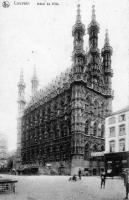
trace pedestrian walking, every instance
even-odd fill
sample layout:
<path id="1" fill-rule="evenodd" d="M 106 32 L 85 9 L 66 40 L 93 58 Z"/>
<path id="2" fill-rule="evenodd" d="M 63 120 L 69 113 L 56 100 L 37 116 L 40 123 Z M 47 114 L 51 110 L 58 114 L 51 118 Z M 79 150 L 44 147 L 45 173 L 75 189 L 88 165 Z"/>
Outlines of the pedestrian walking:
<path id="1" fill-rule="evenodd" d="M 78 174 L 80 181 L 81 179 L 81 169 L 79 168 Z"/>
<path id="2" fill-rule="evenodd" d="M 106 175 L 104 171 L 101 175 L 101 189 L 102 187 L 105 188 L 105 185 Z"/>
<path id="3" fill-rule="evenodd" d="M 129 187 L 129 172 L 127 170 L 124 175 L 124 184 L 126 191 L 126 195 L 125 199 L 128 199 Z"/>

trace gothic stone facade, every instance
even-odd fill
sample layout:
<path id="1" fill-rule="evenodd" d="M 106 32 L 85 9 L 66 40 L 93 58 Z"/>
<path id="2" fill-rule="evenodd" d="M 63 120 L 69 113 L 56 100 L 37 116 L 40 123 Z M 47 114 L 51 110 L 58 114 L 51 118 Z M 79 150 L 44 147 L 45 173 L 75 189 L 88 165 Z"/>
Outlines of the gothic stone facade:
<path id="1" fill-rule="evenodd" d="M 101 55 L 98 46 L 98 41 L 99 25 L 96 20 L 94 5 L 92 9 L 92 20 L 88 27 L 89 41 L 89 49 L 85 52 L 83 48 L 83 39 L 85 32 L 85 26 L 81 23 L 80 6 L 78 5 L 76 22 L 72 30 L 72 34 L 74 39 L 73 46 L 73 63 L 70 69 L 63 74 L 45 90 L 37 91 L 35 95 L 32 98 L 30 103 L 26 107 L 22 119 L 21 155 L 22 159 L 22 164 L 30 165 L 34 163 L 40 166 L 44 166 L 49 163 L 54 168 L 59 171 L 62 168 L 65 174 L 76 173 L 79 169 L 90 168 L 91 170 L 96 167 L 97 169 L 97 161 L 94 161 L 91 157 L 91 152 L 99 152 L 104 151 L 104 118 L 111 113 L 112 92 L 111 87 L 111 79 L 112 75 L 111 62 L 112 49 L 109 44 L 108 34 L 106 31 L 105 44 L 101 51 Z"/>

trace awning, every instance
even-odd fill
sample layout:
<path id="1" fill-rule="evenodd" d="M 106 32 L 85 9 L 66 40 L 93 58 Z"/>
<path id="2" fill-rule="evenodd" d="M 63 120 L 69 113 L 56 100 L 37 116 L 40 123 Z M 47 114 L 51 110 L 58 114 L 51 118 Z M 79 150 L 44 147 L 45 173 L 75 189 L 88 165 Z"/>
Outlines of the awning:
<path id="1" fill-rule="evenodd" d="M 91 156 L 93 157 L 97 157 L 104 156 L 104 151 L 100 152 L 91 152 Z"/>
<path id="2" fill-rule="evenodd" d="M 47 162 L 46 167 L 51 167 L 52 166 L 49 162 L 48 164 Z"/>

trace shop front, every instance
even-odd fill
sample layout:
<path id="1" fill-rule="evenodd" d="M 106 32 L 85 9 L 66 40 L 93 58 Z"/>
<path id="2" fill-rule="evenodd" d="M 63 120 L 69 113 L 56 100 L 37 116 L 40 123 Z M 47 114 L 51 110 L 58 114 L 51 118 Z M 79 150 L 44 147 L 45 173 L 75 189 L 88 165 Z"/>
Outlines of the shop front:
<path id="1" fill-rule="evenodd" d="M 129 168 L 129 152 L 119 152 L 117 153 L 111 153 L 105 154 L 105 167 L 106 173 L 109 173 L 113 175 L 111 176 L 119 176 L 123 173 L 124 169 Z"/>

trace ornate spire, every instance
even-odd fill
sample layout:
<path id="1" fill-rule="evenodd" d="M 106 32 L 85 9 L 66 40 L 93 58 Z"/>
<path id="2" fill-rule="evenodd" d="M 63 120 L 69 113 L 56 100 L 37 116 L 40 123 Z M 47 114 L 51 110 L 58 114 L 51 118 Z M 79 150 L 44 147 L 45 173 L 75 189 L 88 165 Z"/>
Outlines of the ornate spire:
<path id="1" fill-rule="evenodd" d="M 80 8 L 80 4 L 78 4 L 77 7 L 77 11 L 76 22 L 72 29 L 72 35 L 74 36 L 76 31 L 81 30 L 82 33 L 85 34 L 85 27 L 83 23 L 82 25 L 81 18 L 81 13 Z"/>
<path id="2" fill-rule="evenodd" d="M 92 8 L 92 21 L 96 21 L 95 9 L 95 5 L 93 5 Z"/>
<path id="3" fill-rule="evenodd" d="M 25 85 L 23 73 L 23 69 L 21 69 L 20 75 L 20 79 L 18 83 L 18 86 L 22 86 L 25 87 Z"/>
<path id="4" fill-rule="evenodd" d="M 113 52 L 113 50 L 111 46 L 110 47 L 109 38 L 108 29 L 106 29 L 105 37 L 104 46 L 101 51 L 101 55 L 104 56 L 105 54 L 105 52 L 110 52 L 111 56 Z"/>
<path id="5" fill-rule="evenodd" d="M 92 49 L 96 49 L 98 52 L 98 40 L 99 26 L 98 22 L 96 20 L 95 9 L 95 5 L 93 5 L 92 8 L 92 15 L 90 24 L 88 25 L 88 29 L 87 29 L 89 36 L 89 46 L 90 50 Z"/>
<path id="6" fill-rule="evenodd" d="M 92 8 L 92 12 L 91 21 L 88 27 L 88 33 L 90 33 L 92 28 L 94 28 L 98 34 L 99 32 L 99 25 L 97 21 L 96 20 L 95 7 L 95 5 L 93 5 Z"/>
<path id="7" fill-rule="evenodd" d="M 109 42 L 109 38 L 108 29 L 106 29 L 105 40 L 105 46 L 109 46 L 110 45 Z"/>
<path id="8" fill-rule="evenodd" d="M 22 125 L 21 121 L 22 123 L 21 118 L 22 118 L 25 107 L 26 102 L 25 97 L 25 88 L 26 86 L 24 80 L 23 73 L 23 69 L 21 69 L 20 74 L 20 79 L 17 85 L 18 87 L 18 102 L 17 100 L 18 106 L 18 111 L 17 126 L 17 157 L 19 162 L 21 159 L 21 132 L 22 130 L 21 123 Z"/>
<path id="9" fill-rule="evenodd" d="M 26 101 L 25 100 L 25 87 L 26 87 L 23 76 L 23 70 L 21 69 L 20 75 L 20 79 L 17 85 L 18 87 L 18 107 L 19 105 L 18 110 L 20 116 L 20 113 L 22 113 L 24 109 Z"/>
<path id="10" fill-rule="evenodd" d="M 80 4 L 77 5 L 77 10 L 76 23 L 81 23 L 81 15 L 80 12 L 81 14 L 80 8 Z"/>

